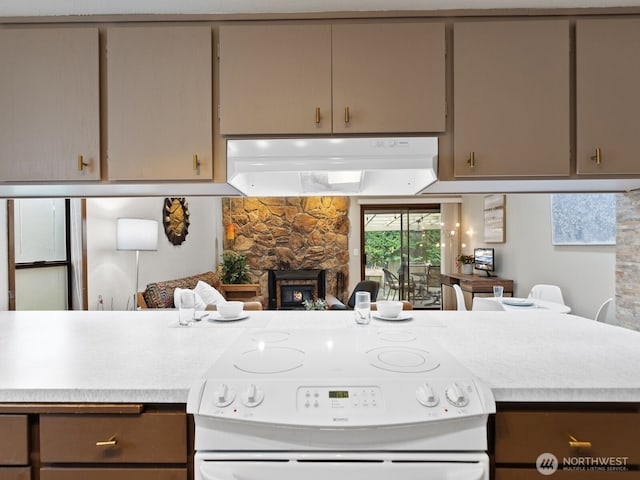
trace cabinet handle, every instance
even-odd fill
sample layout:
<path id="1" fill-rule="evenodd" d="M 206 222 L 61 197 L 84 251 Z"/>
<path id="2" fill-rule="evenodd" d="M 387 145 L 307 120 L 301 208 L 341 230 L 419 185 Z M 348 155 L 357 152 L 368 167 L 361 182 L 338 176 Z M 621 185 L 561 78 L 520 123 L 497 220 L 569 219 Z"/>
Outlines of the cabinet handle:
<path id="1" fill-rule="evenodd" d="M 78 155 L 78 169 L 79 171 L 83 171 L 84 168 L 89 166 L 89 164 L 88 162 L 84 162 L 83 155 Z"/>
<path id="2" fill-rule="evenodd" d="M 348 106 L 346 106 L 344 112 L 345 116 L 344 117 L 344 122 L 348 124 L 350 121 L 350 111 Z"/>
<path id="3" fill-rule="evenodd" d="M 100 441 L 96 442 L 96 446 L 99 447 L 117 446 L 117 440 L 115 435 L 106 440 L 107 441 Z"/>
<path id="4" fill-rule="evenodd" d="M 476 167 L 475 166 L 475 155 L 473 151 L 471 153 L 470 151 L 469 157 L 467 160 L 467 164 L 472 168 Z"/>
<path id="5" fill-rule="evenodd" d="M 574 436 L 570 435 L 569 436 L 569 445 L 570 447 L 579 448 L 591 448 L 592 444 L 588 441 L 578 441 Z"/>
<path id="6" fill-rule="evenodd" d="M 320 111 L 320 107 L 316 107 L 315 112 L 315 122 L 316 124 L 320 124 L 321 118 Z"/>
<path id="7" fill-rule="evenodd" d="M 200 167 L 200 161 L 197 154 L 194 154 L 193 157 L 193 169 L 197 171 Z"/>
<path id="8" fill-rule="evenodd" d="M 596 165 L 600 165 L 601 163 L 601 150 L 600 148 L 596 148 L 595 151 L 595 155 L 590 157 L 591 159 L 591 160 L 595 161 Z"/>

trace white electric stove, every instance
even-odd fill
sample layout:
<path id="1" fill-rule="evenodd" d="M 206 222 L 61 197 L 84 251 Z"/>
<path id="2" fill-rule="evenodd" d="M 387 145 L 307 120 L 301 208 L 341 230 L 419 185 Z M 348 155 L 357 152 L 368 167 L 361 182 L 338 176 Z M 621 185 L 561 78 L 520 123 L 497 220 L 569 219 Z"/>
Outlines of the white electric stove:
<path id="1" fill-rule="evenodd" d="M 187 409 L 195 417 L 196 479 L 259 478 L 317 478 L 325 478 L 328 473 L 336 480 L 398 476 L 397 480 L 429 478 L 488 479 L 487 420 L 489 414 L 495 412 L 495 403 L 489 389 L 475 378 L 450 355 L 430 339 L 426 329 L 365 327 L 333 329 L 247 330 L 212 366 L 190 391 Z"/>

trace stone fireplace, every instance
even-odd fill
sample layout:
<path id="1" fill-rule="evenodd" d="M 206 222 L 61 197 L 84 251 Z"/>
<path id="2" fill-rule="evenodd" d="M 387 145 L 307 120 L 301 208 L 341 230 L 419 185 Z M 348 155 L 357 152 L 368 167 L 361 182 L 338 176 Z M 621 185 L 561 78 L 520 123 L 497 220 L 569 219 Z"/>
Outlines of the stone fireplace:
<path id="1" fill-rule="evenodd" d="M 348 295 L 349 252 L 348 247 L 349 223 L 348 215 L 349 197 L 328 197 L 235 197 L 222 199 L 222 223 L 225 231 L 223 249 L 243 253 L 246 257 L 253 283 L 259 283 L 262 296 L 266 299 L 271 297 L 269 286 L 269 272 L 324 270 L 323 286 L 315 293 L 318 299 L 330 293 L 340 299 Z M 265 307 L 269 307 L 268 303 L 265 299 Z"/>
<path id="2" fill-rule="evenodd" d="M 268 309 L 300 309 L 304 308 L 303 303 L 306 300 L 313 300 L 319 298 L 323 298 L 326 294 L 326 274 L 324 270 L 314 269 L 308 270 L 269 270 L 268 275 Z"/>

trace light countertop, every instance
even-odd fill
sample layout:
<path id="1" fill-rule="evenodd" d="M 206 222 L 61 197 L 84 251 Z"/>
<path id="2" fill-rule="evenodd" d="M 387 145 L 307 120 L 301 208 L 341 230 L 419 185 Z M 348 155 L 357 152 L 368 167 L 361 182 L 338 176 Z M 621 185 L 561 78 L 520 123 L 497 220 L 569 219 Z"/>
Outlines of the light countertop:
<path id="1" fill-rule="evenodd" d="M 131 312 L 0 312 L 0 402 L 114 402 L 185 403 L 190 386 L 246 328 L 378 328 L 427 329 L 433 339 L 450 352 L 474 374 L 490 386 L 497 401 L 540 402 L 640 402 L 640 333 L 575 316 L 537 311 L 507 312 L 413 311 L 413 319 L 402 322 L 386 322 L 375 320 L 367 327 L 355 326 L 352 312 L 251 311 L 247 320 L 223 323 L 204 320 L 191 327 L 177 327 L 177 311 L 151 311 Z"/>

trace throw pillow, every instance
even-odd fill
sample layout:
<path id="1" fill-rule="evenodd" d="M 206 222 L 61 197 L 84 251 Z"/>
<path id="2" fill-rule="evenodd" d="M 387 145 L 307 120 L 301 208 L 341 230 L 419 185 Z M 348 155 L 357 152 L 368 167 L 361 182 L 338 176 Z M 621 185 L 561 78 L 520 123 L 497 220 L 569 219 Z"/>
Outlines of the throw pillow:
<path id="1" fill-rule="evenodd" d="M 220 292 L 210 285 L 203 281 L 199 281 L 193 291 L 198 295 L 199 295 L 206 305 L 215 305 L 227 301 L 224 297 Z"/>
<path id="2" fill-rule="evenodd" d="M 190 291 L 194 292 L 195 298 L 195 311 L 202 310 L 206 310 L 206 304 L 203 300 L 201 296 L 193 290 L 176 288 L 174 290 L 174 304 L 176 308 L 180 309 L 181 299 L 182 293 L 186 291 Z"/>

